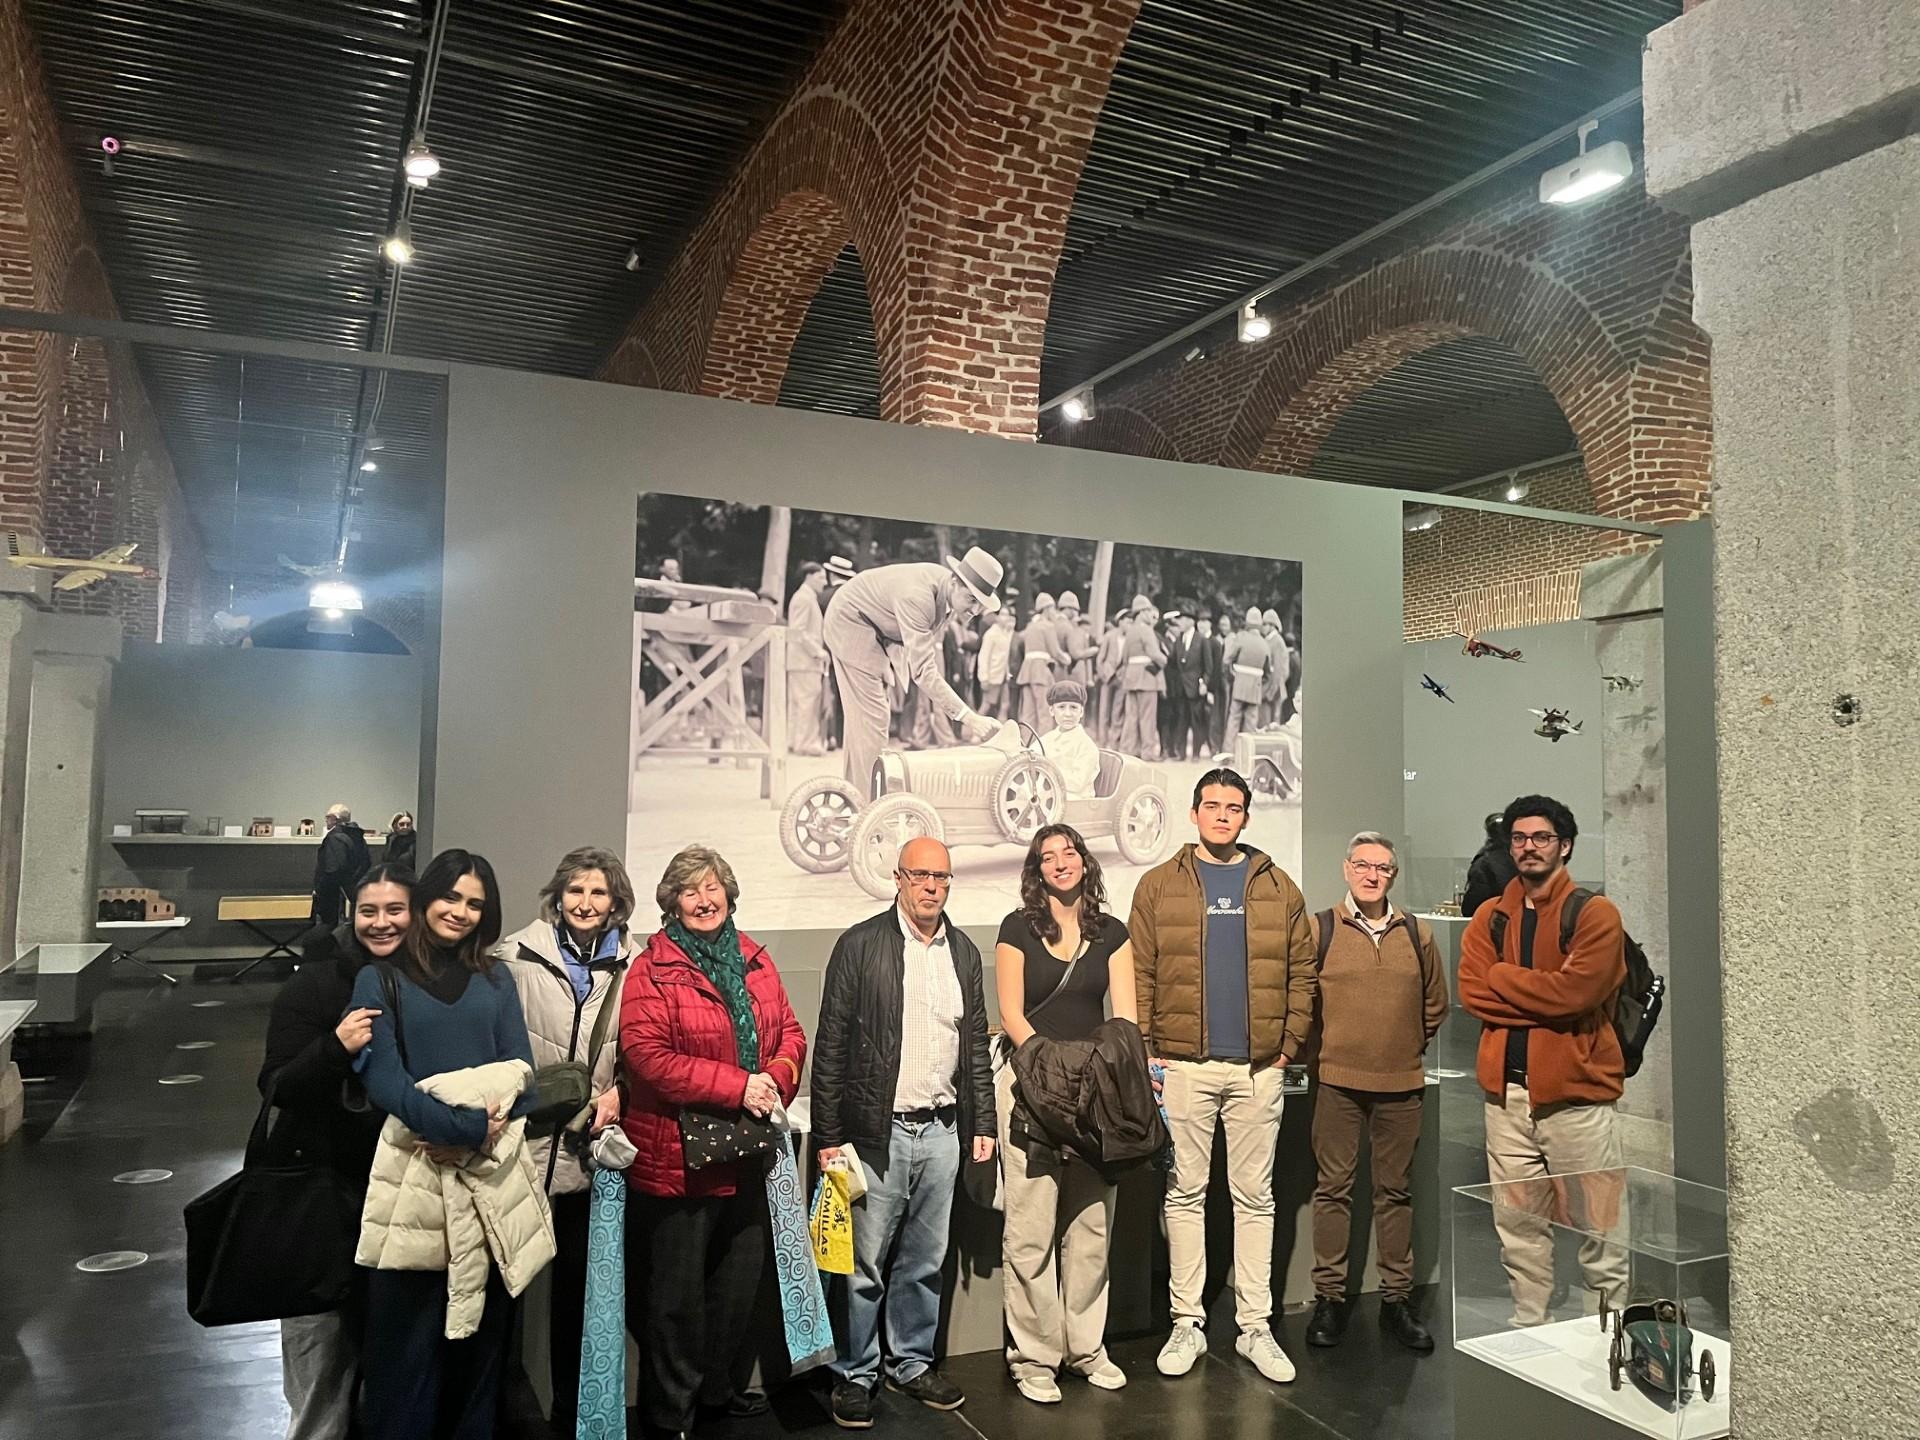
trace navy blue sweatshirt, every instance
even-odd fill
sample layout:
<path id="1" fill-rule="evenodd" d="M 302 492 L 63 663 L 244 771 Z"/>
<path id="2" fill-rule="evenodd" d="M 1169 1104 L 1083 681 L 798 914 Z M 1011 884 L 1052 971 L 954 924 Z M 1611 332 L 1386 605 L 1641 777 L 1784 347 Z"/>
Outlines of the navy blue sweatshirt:
<path id="1" fill-rule="evenodd" d="M 370 1101 L 381 1110 L 396 1116 L 419 1137 L 432 1144 L 478 1148 L 486 1142 L 487 1116 L 482 1108 L 449 1106 L 415 1087 L 418 1079 L 515 1058 L 534 1065 L 518 992 L 504 965 L 495 965 L 488 975 L 472 975 L 454 1002 L 441 1001 L 397 968 L 401 1016 L 411 1070 L 402 1064 L 378 970 L 370 964 L 357 974 L 350 1008 L 381 1009 L 373 1024 L 371 1043 L 361 1052 L 356 1065 Z M 511 1111 L 512 1118 L 532 1110 L 537 1097 L 530 1082 Z"/>

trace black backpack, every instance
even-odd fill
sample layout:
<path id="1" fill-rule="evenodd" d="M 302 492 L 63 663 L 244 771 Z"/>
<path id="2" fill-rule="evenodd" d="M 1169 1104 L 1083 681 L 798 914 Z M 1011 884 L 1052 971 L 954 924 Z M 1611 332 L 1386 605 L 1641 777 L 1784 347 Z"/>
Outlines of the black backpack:
<path id="1" fill-rule="evenodd" d="M 1666 980 L 1654 972 L 1641 945 L 1623 930 L 1626 979 L 1613 1001 L 1610 1018 L 1624 1058 L 1626 1076 L 1631 1077 L 1640 1069 L 1646 1047 L 1663 1009 Z M 1578 916 L 1593 892 L 1575 887 L 1562 905 L 1559 944 L 1563 956 L 1569 951 Z M 1503 954 L 1507 917 L 1504 911 L 1496 909 L 1490 913 L 1490 938 L 1496 954 Z"/>

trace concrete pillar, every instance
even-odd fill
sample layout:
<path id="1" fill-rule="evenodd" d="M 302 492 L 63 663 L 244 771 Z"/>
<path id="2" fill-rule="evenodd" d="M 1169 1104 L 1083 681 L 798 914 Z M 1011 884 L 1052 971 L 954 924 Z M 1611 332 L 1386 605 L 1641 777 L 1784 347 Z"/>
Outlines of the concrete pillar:
<path id="1" fill-rule="evenodd" d="M 50 589 L 46 576 L 0 563 L 0 957 L 11 963 L 18 953 L 17 906 L 21 865 L 29 710 L 33 664 L 33 630 Z"/>
<path id="2" fill-rule="evenodd" d="M 1920 653 L 1920 67 L 1920 7 L 1911 0 L 1713 0 L 1651 36 L 1644 63 L 1649 192 L 1691 218 L 1697 317 L 1713 343 L 1718 762 L 1733 1347 L 1732 1431 L 1744 1440 L 1799 1440 L 1820 1434 L 1887 1440 L 1915 1434 L 1912 1359 L 1920 1293 L 1920 927 L 1905 922 L 1920 887 L 1920 778 L 1914 724 Z"/>
<path id="3" fill-rule="evenodd" d="M 104 744 L 112 668 L 121 654 L 121 625 L 111 617 L 41 616 L 34 643 L 18 917 L 18 943 L 76 943 L 93 940 L 104 773 Z"/>

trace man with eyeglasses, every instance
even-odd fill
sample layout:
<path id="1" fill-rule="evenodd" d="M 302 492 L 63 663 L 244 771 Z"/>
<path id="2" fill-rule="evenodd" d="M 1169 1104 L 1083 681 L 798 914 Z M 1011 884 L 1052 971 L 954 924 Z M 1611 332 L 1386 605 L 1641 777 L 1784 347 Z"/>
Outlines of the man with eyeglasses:
<path id="1" fill-rule="evenodd" d="M 1500 896 L 1481 905 L 1463 934 L 1459 972 L 1460 1004 L 1483 1023 L 1476 1072 L 1485 1094 L 1485 1138 L 1490 1180 L 1501 1188 L 1493 1211 L 1519 1326 L 1541 1324 L 1548 1318 L 1554 1275 L 1550 1214 L 1561 1204 L 1546 1177 L 1621 1167 L 1613 1109 L 1624 1088 L 1625 1064 L 1608 1012 L 1626 977 L 1623 923 L 1613 902 L 1594 894 L 1580 906 L 1570 941 L 1563 953 L 1561 910 L 1574 886 L 1566 868 L 1579 831 L 1571 810 L 1551 797 L 1532 795 L 1513 800 L 1501 817 L 1518 873 Z M 1579 1254 L 1587 1288 L 1616 1309 L 1624 1303 L 1628 1276 L 1625 1250 L 1599 1237 L 1610 1225 L 1606 1214 L 1588 1213 L 1581 1221 L 1588 1234 Z M 1588 1185 L 1570 1204 L 1605 1188 Z"/>
<path id="2" fill-rule="evenodd" d="M 1291 1382 L 1296 1370 L 1272 1333 L 1273 1170 L 1288 1060 L 1301 1054 L 1309 1033 L 1316 985 L 1314 940 L 1297 885 L 1265 853 L 1239 842 L 1248 821 L 1253 792 L 1245 779 L 1229 768 L 1204 773 L 1194 787 L 1192 816 L 1199 838 L 1143 877 L 1136 888 L 1128 928 L 1133 949 L 1139 1023 L 1154 1065 L 1175 1155 L 1164 1207 L 1169 1250 L 1172 1330 L 1155 1363 L 1163 1376 L 1185 1375 L 1205 1351 L 1206 1204 L 1216 1130 L 1224 1129 L 1234 1224 L 1235 1351 L 1270 1382 Z"/>
<path id="3" fill-rule="evenodd" d="M 1345 1330 L 1352 1187 L 1364 1135 L 1371 1150 L 1376 1259 L 1381 1281 L 1380 1325 L 1391 1338 L 1416 1353 L 1432 1352 L 1435 1341 L 1409 1304 L 1413 1277 L 1411 1167 L 1423 1120 L 1425 1052 L 1448 1011 L 1446 974 L 1434 937 L 1423 922 L 1390 904 L 1387 897 L 1397 872 L 1393 840 L 1380 832 L 1362 831 L 1349 841 L 1344 869 L 1348 892 L 1339 906 L 1316 915 L 1313 924 L 1319 962 L 1320 1013 L 1312 1135 L 1317 1171 L 1313 1216 L 1315 1306 L 1306 1335 L 1310 1346 L 1339 1345 Z"/>
<path id="4" fill-rule="evenodd" d="M 811 1131 L 822 1163 L 834 1160 L 849 1143 L 855 1146 L 868 1189 L 854 1205 L 855 1270 L 846 1283 L 842 1333 L 830 1402 L 831 1417 L 841 1428 L 864 1429 L 874 1424 L 874 1393 L 882 1374 L 881 1311 L 885 1301 L 886 1381 L 890 1389 L 937 1410 L 958 1409 L 964 1393 L 932 1367 L 952 1199 L 964 1153 L 978 1164 L 992 1159 L 997 1118 L 988 1048 L 982 959 L 974 943 L 943 914 L 953 879 L 949 852 L 939 840 L 920 837 L 902 848 L 895 872 L 897 903 L 840 935 L 826 969 L 814 1053 Z"/>

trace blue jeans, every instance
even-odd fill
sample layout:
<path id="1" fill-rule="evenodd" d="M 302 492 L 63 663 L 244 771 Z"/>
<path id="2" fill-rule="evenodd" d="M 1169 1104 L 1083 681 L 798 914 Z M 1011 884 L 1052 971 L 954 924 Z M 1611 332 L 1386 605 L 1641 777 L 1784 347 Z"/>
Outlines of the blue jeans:
<path id="1" fill-rule="evenodd" d="M 941 1271 L 949 1241 L 951 1205 L 960 1163 L 960 1141 L 954 1121 L 907 1122 L 896 1118 L 892 1123 L 888 1160 L 884 1178 L 862 1157 L 867 1193 L 853 1204 L 855 1270 L 846 1280 L 845 1332 L 833 1370 L 837 1378 L 855 1381 L 870 1389 L 877 1383 L 882 1364 L 881 1329 L 883 1301 L 889 1379 L 903 1385 L 932 1368 L 941 1297 Z M 897 1236 L 899 1242 L 890 1267 L 886 1262 Z"/>

